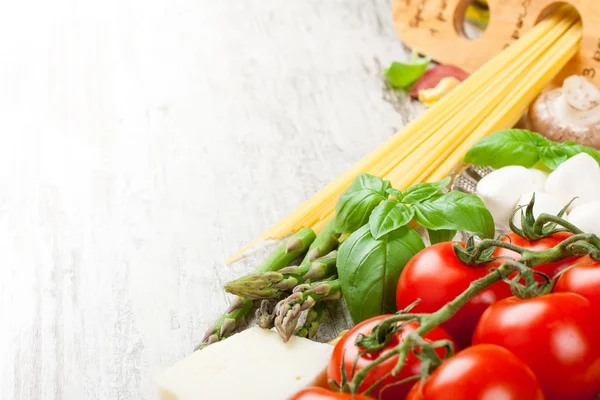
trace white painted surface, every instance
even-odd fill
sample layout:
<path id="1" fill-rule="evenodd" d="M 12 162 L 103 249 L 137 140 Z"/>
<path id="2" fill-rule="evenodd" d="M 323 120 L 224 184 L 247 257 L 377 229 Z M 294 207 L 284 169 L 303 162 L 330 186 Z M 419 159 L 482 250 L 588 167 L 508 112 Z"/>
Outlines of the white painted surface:
<path id="1" fill-rule="evenodd" d="M 400 106 L 403 116 L 383 100 L 379 66 L 407 57 L 391 25 L 391 2 L 384 0 L 228 0 L 169 0 L 41 1 L 22 0 L 0 4 L 0 399 L 153 399 L 156 374 L 190 352 L 205 330 L 229 302 L 219 285 L 252 269 L 253 258 L 229 267 L 221 261 L 322 187 L 404 124 L 412 106 Z M 343 320 L 330 325 L 330 333 L 346 324 Z"/>

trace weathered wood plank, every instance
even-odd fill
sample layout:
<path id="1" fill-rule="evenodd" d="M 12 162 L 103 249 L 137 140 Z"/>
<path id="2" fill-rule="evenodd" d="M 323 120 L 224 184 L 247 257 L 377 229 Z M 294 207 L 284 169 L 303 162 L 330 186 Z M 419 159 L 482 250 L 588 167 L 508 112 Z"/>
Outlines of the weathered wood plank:
<path id="1" fill-rule="evenodd" d="M 383 98 L 379 67 L 406 56 L 392 26 L 388 0 L 287 1 L 269 0 L 237 1 L 182 0 L 75 2 L 15 2 L 5 5 L 0 16 L 0 119 L 3 143 L 0 147 L 0 306 L 0 399 L 153 399 L 155 376 L 164 368 L 189 353 L 213 319 L 226 307 L 228 300 L 219 285 L 252 269 L 252 258 L 228 267 L 222 260 L 302 202 L 404 124 L 414 110 L 400 105 L 401 116 Z M 324 338 L 345 326 L 343 316 L 320 337 Z"/>

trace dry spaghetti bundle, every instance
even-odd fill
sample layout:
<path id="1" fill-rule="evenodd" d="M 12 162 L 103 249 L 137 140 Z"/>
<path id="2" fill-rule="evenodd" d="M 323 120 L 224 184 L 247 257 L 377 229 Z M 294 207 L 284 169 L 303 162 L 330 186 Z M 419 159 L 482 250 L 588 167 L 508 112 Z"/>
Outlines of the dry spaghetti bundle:
<path id="1" fill-rule="evenodd" d="M 402 190 L 416 183 L 441 180 L 460 162 L 469 148 L 481 138 L 497 130 L 510 128 L 516 124 L 529 105 L 575 54 L 582 37 L 582 25 L 576 13 L 570 8 L 564 5 L 545 18 L 524 36 L 477 71 L 454 90 L 364 158 L 243 249 L 242 252 L 262 239 L 286 237 L 304 227 L 312 227 L 317 233 L 334 214 L 337 199 L 359 174 L 368 173 L 389 180 L 394 188 Z"/>

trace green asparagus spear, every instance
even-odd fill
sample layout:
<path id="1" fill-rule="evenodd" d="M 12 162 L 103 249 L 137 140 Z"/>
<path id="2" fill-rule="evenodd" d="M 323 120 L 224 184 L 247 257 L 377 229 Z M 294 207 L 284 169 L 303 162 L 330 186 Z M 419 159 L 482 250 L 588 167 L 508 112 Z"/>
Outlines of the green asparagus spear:
<path id="1" fill-rule="evenodd" d="M 338 247 L 340 234 L 335 229 L 335 218 L 331 218 L 327 223 L 310 247 L 302 263 L 310 263 L 326 255 Z"/>
<path id="2" fill-rule="evenodd" d="M 330 277 L 337 273 L 336 263 L 337 259 L 337 251 L 335 250 L 330 253 L 312 262 L 304 262 L 300 265 L 287 267 L 275 272 L 256 273 L 247 275 L 225 284 L 224 287 L 227 292 L 250 299 L 269 299 L 278 297 L 286 291 L 290 291 L 298 285 L 316 279 L 322 279 Z"/>
<path id="3" fill-rule="evenodd" d="M 260 272 L 277 271 L 289 265 L 292 261 L 301 256 L 306 252 L 314 241 L 316 236 L 313 230 L 309 228 L 303 228 L 279 246 L 257 267 L 256 271 Z M 220 316 L 210 329 L 208 329 L 202 341 L 195 349 L 196 350 L 204 348 L 208 345 L 221 340 L 231 334 L 242 318 L 248 314 L 252 308 L 252 301 L 241 297 L 236 297 L 229 308 L 224 314 Z"/>
<path id="4" fill-rule="evenodd" d="M 264 329 L 269 329 L 273 328 L 274 319 L 274 315 L 273 310 L 275 305 L 273 301 L 269 299 L 270 300 L 262 300 L 260 307 L 256 311 L 255 315 L 258 326 Z"/>
<path id="5" fill-rule="evenodd" d="M 299 284 L 305 282 L 309 279 L 323 278 L 329 276 L 335 272 L 335 257 L 338 253 L 331 253 L 339 244 L 339 234 L 334 230 L 335 220 L 331 219 L 312 243 L 304 259 L 300 265 L 286 268 L 277 272 L 256 272 L 227 283 L 224 287 L 227 292 L 252 299 L 265 299 L 277 297 L 284 292 L 292 289 Z M 321 261 L 314 265 L 313 261 Z"/>
<path id="6" fill-rule="evenodd" d="M 309 228 L 303 228 L 296 233 L 279 246 L 257 267 L 256 272 L 262 272 L 277 271 L 287 266 L 298 257 L 305 253 L 310 246 L 315 240 L 316 236 L 313 230 Z"/>
<path id="7" fill-rule="evenodd" d="M 316 336 L 317 332 L 325 317 L 325 312 L 327 308 L 327 302 L 322 301 L 318 301 L 308 312 L 306 318 L 303 325 L 296 328 L 295 333 L 296 336 L 303 337 L 308 339 L 312 339 Z"/>
<path id="8" fill-rule="evenodd" d="M 324 281 L 300 285 L 295 288 L 293 294 L 279 302 L 275 308 L 274 312 L 276 317 L 274 322 L 275 328 L 286 343 L 294 333 L 300 316 L 302 312 L 311 308 L 319 301 L 337 300 L 341 298 L 340 284 L 337 279 L 333 279 Z"/>
<path id="9" fill-rule="evenodd" d="M 252 301 L 238 297 L 236 297 L 231 304 L 228 310 L 222 315 L 217 320 L 210 329 L 207 330 L 202 341 L 194 350 L 199 350 L 211 344 L 221 340 L 229 336 L 247 313 L 251 310 L 253 305 Z"/>

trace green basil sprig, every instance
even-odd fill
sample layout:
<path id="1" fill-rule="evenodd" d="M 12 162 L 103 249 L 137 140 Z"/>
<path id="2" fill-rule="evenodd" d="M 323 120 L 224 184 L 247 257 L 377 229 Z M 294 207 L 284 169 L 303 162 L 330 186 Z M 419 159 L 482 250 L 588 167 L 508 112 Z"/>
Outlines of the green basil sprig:
<path id="1" fill-rule="evenodd" d="M 600 165 L 600 154 L 596 150 L 571 141 L 560 143 L 552 141 L 537 133 L 521 129 L 510 129 L 498 131 L 480 140 L 467 152 L 464 161 L 472 164 L 490 166 L 494 168 L 499 168 L 511 165 L 518 165 L 529 168 L 541 161 L 545 166 L 551 169 L 555 169 L 563 162 L 577 154 L 584 152 L 592 156 Z"/>
<path id="2" fill-rule="evenodd" d="M 346 303 L 353 319 L 356 323 L 377 315 L 395 312 L 395 292 L 400 273 L 408 261 L 425 246 L 419 234 L 411 228 L 404 226 L 378 239 L 374 239 L 367 224 L 350 235 L 341 245 L 339 249 L 337 262 L 339 279 Z"/>
<path id="3" fill-rule="evenodd" d="M 389 181 L 370 175 L 360 175 L 337 202 L 336 221 L 342 233 L 352 233 L 340 246 L 337 262 L 338 273 L 343 294 L 355 323 L 376 315 L 394 311 L 395 288 L 401 272 L 408 260 L 424 247 L 423 241 L 417 232 L 406 225 L 413 220 L 428 229 L 431 243 L 452 239 L 457 230 L 463 230 L 491 237 L 494 235 L 494 223 L 491 214 L 477 196 L 453 191 L 441 193 L 449 183 L 449 177 L 441 182 L 417 184 L 403 191 L 391 188 Z"/>
<path id="4" fill-rule="evenodd" d="M 387 191 L 399 201 L 411 204 L 421 203 L 430 199 L 441 192 L 450 182 L 450 178 L 446 178 L 440 182 L 426 183 L 422 183 L 414 185 L 403 191 L 399 191 L 395 189 L 390 189 Z"/>
<path id="5" fill-rule="evenodd" d="M 449 177 L 440 182 L 417 184 L 403 191 L 391 188 L 389 181 L 367 174 L 359 176 L 347 190 L 340 196 L 336 208 L 336 229 L 341 233 L 352 233 L 368 222 L 373 239 L 379 239 L 391 232 L 406 225 L 413 219 L 424 227 L 430 230 L 461 230 L 481 234 L 488 237 L 494 237 L 494 225 L 492 216 L 478 196 L 452 191 L 444 195 L 442 191 L 450 182 Z M 390 193 L 394 198 L 387 198 Z"/>
<path id="6" fill-rule="evenodd" d="M 408 224 L 413 218 L 415 212 L 414 208 L 404 203 L 401 203 L 395 200 L 388 199 L 376 207 L 371 214 L 369 220 L 369 225 L 372 236 L 377 240 L 386 234 Z"/>
<path id="7" fill-rule="evenodd" d="M 415 205 L 428 202 L 439 194 L 449 183 L 451 179 L 447 178 L 440 182 L 417 184 L 403 191 L 399 191 L 395 189 L 391 188 L 386 191 L 396 198 L 386 200 L 373 209 L 369 219 L 369 224 L 372 236 L 377 239 L 388 233 L 405 225 L 412 220 L 415 214 Z"/>
<path id="8" fill-rule="evenodd" d="M 473 194 L 468 194 L 456 191 L 452 191 L 430 201 L 414 205 L 415 210 L 414 219 L 420 225 L 430 230 L 461 230 L 481 234 L 489 238 L 493 238 L 495 231 L 493 217 L 480 198 Z"/>
<path id="9" fill-rule="evenodd" d="M 338 233 L 350 233 L 355 231 L 367 222 L 372 211 L 383 201 L 388 197 L 387 190 L 391 188 L 390 182 L 369 174 L 362 174 L 357 177 L 352 184 L 340 197 L 336 205 L 336 223 L 335 227 Z"/>

